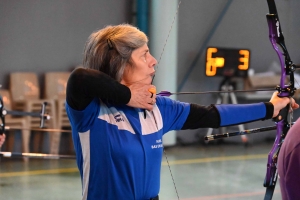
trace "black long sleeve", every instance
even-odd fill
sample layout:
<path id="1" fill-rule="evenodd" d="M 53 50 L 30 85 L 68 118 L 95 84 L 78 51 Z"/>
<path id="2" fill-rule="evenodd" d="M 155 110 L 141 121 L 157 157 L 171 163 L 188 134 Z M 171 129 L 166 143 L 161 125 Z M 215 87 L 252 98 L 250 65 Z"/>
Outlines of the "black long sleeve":
<path id="1" fill-rule="evenodd" d="M 218 128 L 220 125 L 220 116 L 218 111 L 213 105 L 207 106 L 203 106 L 195 104 L 191 104 L 190 107 L 190 112 L 186 121 L 182 128 L 182 130 L 190 129 L 205 128 L 211 127 L 214 128 Z"/>
<path id="2" fill-rule="evenodd" d="M 76 68 L 71 74 L 67 83 L 66 96 L 66 101 L 70 107 L 76 110 L 82 110 L 96 97 L 101 99 L 106 100 L 114 104 L 127 104 L 131 98 L 131 94 L 130 89 L 126 86 L 121 84 L 102 72 L 96 70 L 81 68 Z"/>

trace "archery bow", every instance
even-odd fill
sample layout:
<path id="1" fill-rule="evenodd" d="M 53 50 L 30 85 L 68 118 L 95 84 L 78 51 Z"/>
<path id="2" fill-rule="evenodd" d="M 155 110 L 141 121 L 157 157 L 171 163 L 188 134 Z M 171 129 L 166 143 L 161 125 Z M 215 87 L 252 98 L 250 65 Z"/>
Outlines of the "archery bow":
<path id="1" fill-rule="evenodd" d="M 0 135 L 1 135 L 7 130 L 19 130 L 19 128 L 16 128 L 5 126 L 5 117 L 7 114 L 21 116 L 25 116 L 38 117 L 41 119 L 40 124 L 40 128 L 36 128 L 26 129 L 27 130 L 51 132 L 70 132 L 69 130 L 49 129 L 43 129 L 45 120 L 49 120 L 50 119 L 50 115 L 46 114 L 45 113 L 47 103 L 45 101 L 41 106 L 41 112 L 39 113 L 30 112 L 14 111 L 9 111 L 4 108 L 4 105 L 1 94 L 0 96 L 0 121 L 1 119 L 0 128 Z M 0 156 L 12 158 L 28 158 L 49 159 L 74 159 L 77 158 L 73 155 L 67 155 L 51 154 L 31 153 L 6 152 L 1 152 L 0 150 Z"/>
<path id="2" fill-rule="evenodd" d="M 267 0 L 268 5 L 269 9 L 269 14 L 266 15 L 269 28 L 269 38 L 273 48 L 276 52 L 279 58 L 281 67 L 281 76 L 280 85 L 276 88 L 279 94 L 277 95 L 280 97 L 291 97 L 295 94 L 294 79 L 294 72 L 296 67 L 291 60 L 284 41 L 284 37 L 281 30 L 281 27 L 276 7 L 275 0 Z M 276 124 L 277 128 L 276 138 L 272 148 L 268 155 L 267 170 L 264 185 L 266 187 L 265 200 L 272 199 L 273 193 L 275 188 L 278 175 L 277 168 L 277 159 L 279 154 L 280 148 L 287 133 L 291 125 L 288 119 L 288 113 L 290 109 L 290 105 L 288 105 L 283 109 L 281 110 L 279 114 L 274 120 Z M 289 84 L 285 86 L 285 81 L 287 76 L 289 76 Z"/>
<path id="3" fill-rule="evenodd" d="M 49 120 L 50 119 L 50 115 L 46 114 L 45 113 L 47 102 L 43 102 L 41 106 L 41 112 L 39 113 L 32 112 L 14 111 L 5 110 L 4 105 L 1 94 L 0 97 L 0 116 L 1 122 L 0 127 L 1 127 L 0 131 L 1 136 L 5 131 L 6 130 L 5 121 L 5 115 L 10 114 L 10 115 L 21 116 L 25 116 L 38 117 L 41 119 L 40 124 L 40 128 L 43 128 L 45 120 Z"/>
<path id="4" fill-rule="evenodd" d="M 297 67 L 291 60 L 284 41 L 284 37 L 282 33 L 278 15 L 276 7 L 275 0 L 267 0 L 268 5 L 269 9 L 269 14 L 266 15 L 269 28 L 269 38 L 273 48 L 276 52 L 279 58 L 281 67 L 281 77 L 280 84 L 276 88 L 279 97 L 287 97 L 291 98 L 294 94 L 296 90 L 294 83 L 294 72 Z M 272 199 L 277 180 L 278 175 L 277 168 L 277 160 L 281 146 L 292 124 L 291 120 L 288 120 L 288 114 L 290 109 L 290 105 L 288 105 L 283 109 L 281 110 L 278 116 L 274 118 L 276 125 L 276 137 L 273 146 L 268 155 L 268 159 L 266 175 L 264 182 L 264 187 L 266 187 L 266 191 L 264 199 L 268 200 Z M 233 136 L 244 134 L 255 133 L 263 131 L 271 130 L 275 129 L 274 125 L 273 127 L 268 127 L 256 129 L 249 130 L 242 132 L 238 132 L 209 136 L 204 139 L 210 140 Z M 289 77 L 289 82 L 286 86 L 285 81 L 288 75 Z"/>
<path id="5" fill-rule="evenodd" d="M 5 126 L 5 117 L 7 114 L 21 116 L 25 116 L 38 117 L 41 119 L 40 124 L 40 128 L 38 129 L 27 129 L 29 130 L 48 131 L 46 132 L 56 131 L 60 131 L 62 132 L 67 130 L 46 129 L 43 129 L 45 120 L 49 120 L 50 119 L 50 115 L 46 114 L 45 113 L 47 103 L 46 102 L 42 103 L 41 108 L 41 112 L 39 113 L 30 112 L 14 111 L 9 111 L 5 109 L 2 97 L 0 94 L 0 121 L 1 119 L 0 128 L 0 135 L 4 134 L 6 130 L 8 130 L 17 129 L 11 127 Z M 48 154 L 32 153 L 27 153 L 7 152 L 1 152 L 0 150 L 0 156 L 14 158 L 24 158 L 55 159 L 75 159 L 75 156 L 69 155 Z"/>

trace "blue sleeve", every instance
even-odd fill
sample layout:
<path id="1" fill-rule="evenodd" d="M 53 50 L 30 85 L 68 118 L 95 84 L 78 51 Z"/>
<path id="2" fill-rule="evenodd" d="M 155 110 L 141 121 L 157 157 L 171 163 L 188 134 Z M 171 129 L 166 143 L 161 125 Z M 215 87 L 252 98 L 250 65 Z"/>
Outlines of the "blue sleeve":
<path id="1" fill-rule="evenodd" d="M 159 109 L 162 116 L 163 124 L 163 132 L 165 133 L 172 130 L 181 130 L 187 118 L 190 111 L 190 105 L 189 103 L 185 103 L 174 100 L 171 99 L 167 97 L 157 96 L 156 101 L 156 103 Z"/>
<path id="2" fill-rule="evenodd" d="M 215 106 L 219 112 L 221 121 L 219 126 L 228 126 L 233 125 L 250 122 L 262 119 L 265 119 L 266 113 L 266 107 L 264 103 L 256 103 L 254 104 L 225 104 L 215 105 Z"/>

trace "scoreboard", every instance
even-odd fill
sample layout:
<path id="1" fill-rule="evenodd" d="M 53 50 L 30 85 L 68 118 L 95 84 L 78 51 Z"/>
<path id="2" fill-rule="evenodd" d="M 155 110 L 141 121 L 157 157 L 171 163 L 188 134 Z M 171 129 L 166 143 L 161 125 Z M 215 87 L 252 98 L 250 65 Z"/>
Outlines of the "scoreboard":
<path id="1" fill-rule="evenodd" d="M 210 77 L 214 76 L 231 77 L 247 77 L 249 67 L 250 57 L 250 50 L 246 49 L 221 48 L 213 47 L 208 47 L 206 53 L 206 59 L 205 72 L 206 76 Z"/>

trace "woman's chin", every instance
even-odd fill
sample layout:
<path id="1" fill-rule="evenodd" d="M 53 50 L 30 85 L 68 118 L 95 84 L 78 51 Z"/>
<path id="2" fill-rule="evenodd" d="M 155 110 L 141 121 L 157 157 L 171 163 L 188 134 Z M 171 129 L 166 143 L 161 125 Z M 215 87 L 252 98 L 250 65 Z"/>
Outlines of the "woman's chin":
<path id="1" fill-rule="evenodd" d="M 126 80 L 122 79 L 120 83 L 124 84 L 125 85 L 129 85 L 137 83 L 141 84 L 150 85 L 152 83 L 153 77 L 151 76 L 149 76 L 143 79 L 137 80 Z"/>

